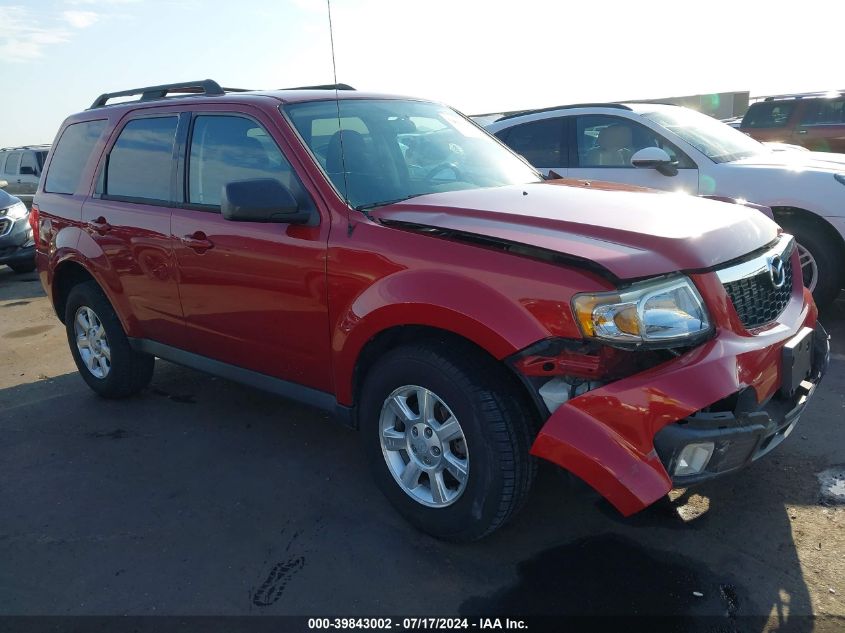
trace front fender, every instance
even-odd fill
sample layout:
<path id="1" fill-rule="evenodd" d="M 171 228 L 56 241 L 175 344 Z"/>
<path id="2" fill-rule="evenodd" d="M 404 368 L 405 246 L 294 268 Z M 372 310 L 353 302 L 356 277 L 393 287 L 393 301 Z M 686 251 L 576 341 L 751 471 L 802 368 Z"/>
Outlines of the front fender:
<path id="1" fill-rule="evenodd" d="M 380 333 L 394 327 L 413 325 L 442 329 L 468 339 L 499 360 L 549 335 L 549 331 L 535 317 L 529 308 L 512 300 L 484 283 L 464 276 L 443 271 L 405 270 L 376 281 L 362 293 L 338 316 L 332 338 L 338 402 L 352 405 L 354 368 L 360 353 L 368 342 Z"/>

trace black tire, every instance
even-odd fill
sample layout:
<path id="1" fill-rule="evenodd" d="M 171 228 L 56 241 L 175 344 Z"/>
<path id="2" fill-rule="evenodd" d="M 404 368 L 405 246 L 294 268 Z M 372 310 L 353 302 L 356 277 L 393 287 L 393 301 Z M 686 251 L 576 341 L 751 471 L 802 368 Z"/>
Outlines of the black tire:
<path id="1" fill-rule="evenodd" d="M 359 419 L 361 439 L 377 485 L 400 513 L 417 528 L 437 538 L 462 542 L 477 540 L 499 528 L 519 510 L 526 499 L 536 474 L 536 459 L 529 455 L 534 420 L 533 413 L 502 366 L 470 345 L 445 340 L 406 345 L 389 352 L 374 365 L 366 376 L 361 394 Z M 416 385 L 433 391 L 451 410 L 461 424 L 469 455 L 468 475 L 465 489 L 452 504 L 445 507 L 429 507 L 412 498 L 397 482 L 388 467 L 380 442 L 380 416 L 385 401 L 395 390 L 406 385 Z"/>
<path id="2" fill-rule="evenodd" d="M 16 274 L 21 274 L 33 272 L 36 268 L 36 265 L 33 261 L 32 263 L 22 264 L 10 264 L 9 267 Z"/>
<path id="3" fill-rule="evenodd" d="M 123 398 L 135 394 L 148 385 L 153 375 L 155 358 L 150 355 L 139 353 L 131 349 L 128 339 L 112 306 L 96 282 L 88 281 L 74 286 L 69 292 L 65 312 L 65 324 L 70 349 L 80 374 L 92 390 L 104 398 Z M 104 329 L 110 351 L 110 368 L 107 374 L 102 378 L 95 376 L 85 363 L 77 346 L 74 324 L 78 310 L 84 307 L 90 308 L 96 315 Z"/>
<path id="4" fill-rule="evenodd" d="M 778 221 L 785 231 L 795 236 L 797 242 L 807 250 L 815 260 L 818 268 L 818 280 L 813 295 L 816 305 L 821 309 L 830 305 L 838 296 L 845 280 L 842 273 L 845 268 L 840 247 L 834 235 L 825 233 L 821 228 L 800 218 L 785 218 Z"/>

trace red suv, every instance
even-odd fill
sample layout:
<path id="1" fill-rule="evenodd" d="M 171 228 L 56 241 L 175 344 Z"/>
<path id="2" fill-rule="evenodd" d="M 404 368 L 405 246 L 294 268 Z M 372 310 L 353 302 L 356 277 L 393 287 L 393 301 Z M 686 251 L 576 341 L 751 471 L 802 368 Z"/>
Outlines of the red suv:
<path id="1" fill-rule="evenodd" d="M 739 129 L 760 141 L 781 142 L 799 145 L 811 150 L 841 153 L 845 152 L 845 92 L 834 91 L 829 93 L 809 93 L 768 97 L 761 101 L 752 104 L 742 119 Z"/>
<path id="2" fill-rule="evenodd" d="M 400 512 L 421 529 L 444 539 L 478 539 L 503 524 L 521 506 L 532 484 L 538 456 L 584 479 L 626 516 L 641 510 L 671 490 L 734 470 L 766 454 L 790 434 L 824 371 L 830 349 L 810 295 L 803 287 L 794 239 L 758 211 L 682 195 L 591 182 L 545 181 L 527 163 L 462 115 L 440 103 L 333 89 L 233 92 L 208 81 L 102 95 L 89 110 L 67 118 L 59 132 L 36 197 L 33 215 L 40 277 L 67 331 L 71 352 L 86 383 L 104 397 L 127 397 L 148 385 L 156 356 L 331 410 L 341 422 L 358 430 L 378 485 Z M 139 101 L 108 106 L 111 97 L 141 94 Z"/>

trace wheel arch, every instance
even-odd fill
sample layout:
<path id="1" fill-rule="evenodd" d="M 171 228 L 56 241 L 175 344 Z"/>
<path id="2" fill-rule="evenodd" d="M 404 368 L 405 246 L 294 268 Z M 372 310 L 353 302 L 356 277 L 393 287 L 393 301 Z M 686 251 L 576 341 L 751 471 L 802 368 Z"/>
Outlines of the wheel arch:
<path id="1" fill-rule="evenodd" d="M 796 220 L 810 224 L 822 231 L 827 235 L 831 236 L 832 241 L 836 244 L 841 260 L 845 263 L 845 240 L 838 230 L 824 218 L 813 212 L 799 207 L 791 206 L 776 206 L 771 206 L 771 208 L 776 222 Z M 845 270 L 845 264 L 843 264 L 843 270 Z"/>
<path id="2" fill-rule="evenodd" d="M 467 349 L 484 356 L 492 362 L 501 365 L 503 374 L 526 410 L 533 416 L 530 421 L 532 438 L 540 428 L 540 413 L 526 387 L 513 371 L 488 350 L 473 340 L 452 331 L 428 325 L 410 325 L 404 324 L 389 327 L 378 332 L 367 341 L 358 353 L 351 378 L 351 393 L 353 401 L 356 405 L 360 402 L 360 393 L 367 375 L 377 361 L 390 351 L 409 343 L 442 342 L 451 349 Z"/>
<path id="3" fill-rule="evenodd" d="M 56 265 L 52 273 L 51 288 L 51 298 L 55 312 L 62 323 L 65 323 L 65 313 L 68 297 L 73 287 L 79 284 L 91 281 L 97 284 L 100 289 L 114 308 L 118 318 L 127 334 L 132 333 L 131 325 L 117 307 L 113 296 L 108 287 L 99 281 L 95 275 L 81 262 L 74 258 L 67 258 Z"/>

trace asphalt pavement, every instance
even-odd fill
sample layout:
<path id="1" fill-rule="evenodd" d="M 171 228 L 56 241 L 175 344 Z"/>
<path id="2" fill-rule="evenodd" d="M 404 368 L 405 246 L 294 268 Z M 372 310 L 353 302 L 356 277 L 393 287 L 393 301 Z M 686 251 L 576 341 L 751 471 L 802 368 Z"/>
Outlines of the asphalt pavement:
<path id="1" fill-rule="evenodd" d="M 19 276 L 0 268 L 0 615 L 143 615 L 482 616 L 665 615 L 690 619 L 688 630 L 763 631 L 845 631 L 845 508 L 820 500 L 817 473 L 845 464 L 845 296 L 822 317 L 834 337 L 830 371 L 794 434 L 767 458 L 732 476 L 702 486 L 627 519 L 551 467 L 542 467 L 531 500 L 516 520 L 481 543 L 457 545 L 440 542 L 412 529 L 395 513 L 371 481 L 356 433 L 337 425 L 321 412 L 160 360 L 151 386 L 136 398 L 108 402 L 93 395 L 75 371 L 64 334 L 34 274 Z"/>

